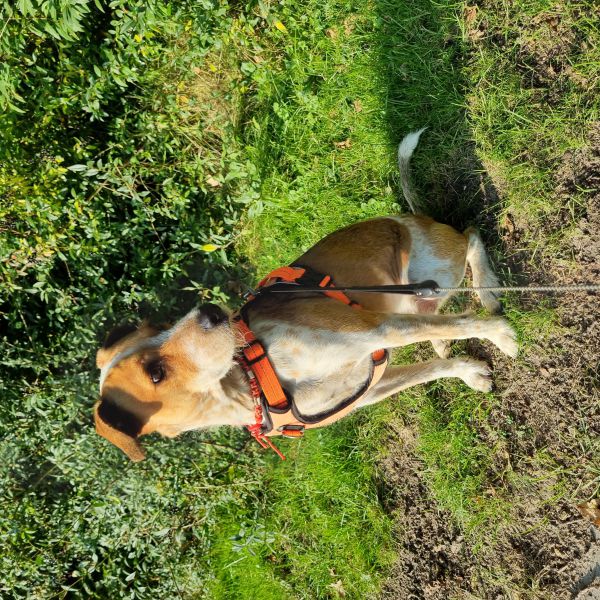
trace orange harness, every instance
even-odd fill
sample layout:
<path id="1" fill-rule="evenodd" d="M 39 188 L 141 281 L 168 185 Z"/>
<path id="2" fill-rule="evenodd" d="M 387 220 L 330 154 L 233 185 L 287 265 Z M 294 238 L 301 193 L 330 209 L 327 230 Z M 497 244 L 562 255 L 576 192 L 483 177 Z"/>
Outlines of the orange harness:
<path id="1" fill-rule="evenodd" d="M 255 408 L 255 423 L 247 426 L 251 434 L 263 448 L 270 447 L 283 459 L 285 458 L 269 438 L 273 436 L 282 435 L 286 437 L 302 437 L 305 429 L 310 429 L 327 425 L 340 419 L 353 410 L 358 402 L 381 378 L 388 364 L 388 354 L 386 350 L 377 350 L 371 354 L 372 363 L 369 377 L 357 393 L 339 402 L 334 408 L 315 415 L 302 415 L 297 408 L 292 397 L 288 395 L 281 385 L 267 354 L 263 346 L 250 329 L 245 315 L 248 304 L 254 300 L 255 296 L 250 295 L 247 302 L 240 310 L 235 319 L 236 324 L 246 343 L 241 353 L 236 358 L 248 377 Z M 258 284 L 258 289 L 279 283 L 285 283 L 305 285 L 315 285 L 325 288 L 335 288 L 330 275 L 323 275 L 304 267 L 282 267 L 273 271 Z M 343 292 L 332 290 L 323 293 L 356 309 L 362 308 L 358 303 L 351 301 Z"/>

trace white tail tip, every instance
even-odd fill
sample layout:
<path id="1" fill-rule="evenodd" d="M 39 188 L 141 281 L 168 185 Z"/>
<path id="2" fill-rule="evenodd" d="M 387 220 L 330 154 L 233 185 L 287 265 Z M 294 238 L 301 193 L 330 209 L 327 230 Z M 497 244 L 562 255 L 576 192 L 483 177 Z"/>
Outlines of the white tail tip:
<path id="1" fill-rule="evenodd" d="M 421 135 L 428 127 L 424 127 L 417 131 L 407 134 L 403 139 L 400 144 L 398 148 L 398 161 L 405 161 L 409 160 L 418 144 Z"/>

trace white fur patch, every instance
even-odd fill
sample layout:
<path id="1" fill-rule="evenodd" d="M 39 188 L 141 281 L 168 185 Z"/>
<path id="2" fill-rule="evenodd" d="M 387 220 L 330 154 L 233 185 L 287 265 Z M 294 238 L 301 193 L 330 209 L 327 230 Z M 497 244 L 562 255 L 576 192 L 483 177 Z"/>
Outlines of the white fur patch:
<path id="1" fill-rule="evenodd" d="M 421 135 L 427 128 L 425 127 L 417 131 L 413 132 L 406 135 L 403 139 L 398 148 L 398 161 L 408 161 L 412 155 L 418 144 Z"/>

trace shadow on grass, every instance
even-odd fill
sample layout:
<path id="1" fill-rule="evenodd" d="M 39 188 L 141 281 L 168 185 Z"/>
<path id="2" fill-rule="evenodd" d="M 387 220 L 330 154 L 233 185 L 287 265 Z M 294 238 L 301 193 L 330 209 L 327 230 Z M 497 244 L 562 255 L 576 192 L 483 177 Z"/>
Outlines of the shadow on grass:
<path id="1" fill-rule="evenodd" d="M 407 132 L 427 126 L 412 162 L 413 180 L 430 216 L 461 231 L 472 224 L 479 228 L 489 248 L 501 246 L 496 230 L 496 213 L 499 202 L 498 194 L 476 154 L 467 116 L 468 97 L 470 92 L 467 74 L 469 50 L 459 26 L 461 4 L 442 4 L 427 0 L 378 0 L 375 6 L 380 19 L 375 60 L 381 85 L 382 103 L 386 108 L 387 128 L 391 145 L 395 146 Z M 384 583 L 384 598 L 422 597 L 423 591 L 431 586 L 444 591 L 446 595 L 470 589 L 468 582 L 477 563 L 470 552 L 462 551 L 460 556 L 440 549 L 463 545 L 455 521 L 441 506 L 417 468 L 412 475 L 419 482 L 393 491 L 394 505 L 391 509 L 402 512 L 403 547 L 391 577 Z M 468 482 L 478 481 L 479 458 L 449 493 L 470 503 L 472 497 L 462 489 Z M 434 396 L 438 418 L 451 419 L 452 403 L 443 391 L 435 388 L 428 393 Z M 466 443 L 465 448 L 456 454 L 460 459 L 466 451 L 476 452 L 477 444 Z M 406 453 L 392 442 L 388 451 Z M 409 459 L 403 459 L 402 466 L 407 472 Z M 419 511 L 409 511 L 406 506 L 419 506 Z M 442 466 L 438 474 L 445 474 Z"/>
<path id="2" fill-rule="evenodd" d="M 427 127 L 413 161 L 413 173 L 415 184 L 429 211 L 429 215 L 460 230 L 474 224 L 481 228 L 486 236 L 493 235 L 493 212 L 498 202 L 498 195 L 476 154 L 466 114 L 469 89 L 465 71 L 469 58 L 469 50 L 459 26 L 460 4 L 442 4 L 426 0 L 401 1 L 397 0 L 379 0 L 376 4 L 380 22 L 376 58 L 391 143 L 396 144 L 410 130 Z"/>

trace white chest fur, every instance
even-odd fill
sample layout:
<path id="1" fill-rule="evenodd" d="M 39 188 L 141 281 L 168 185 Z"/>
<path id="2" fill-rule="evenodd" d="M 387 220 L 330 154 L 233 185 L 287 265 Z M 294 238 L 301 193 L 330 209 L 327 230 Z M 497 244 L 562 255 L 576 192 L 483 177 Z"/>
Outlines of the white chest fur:
<path id="1" fill-rule="evenodd" d="M 265 347 L 282 385 L 293 397 L 302 414 L 316 414 L 334 407 L 341 401 L 357 392 L 364 384 L 369 376 L 371 368 L 371 358 L 369 353 L 349 344 L 342 334 L 330 331 L 310 329 L 301 325 L 273 324 L 263 327 L 258 323 L 255 330 Z"/>

